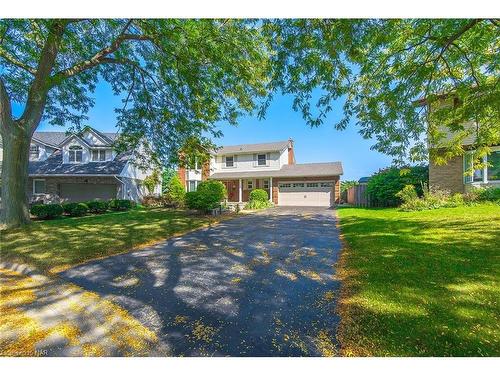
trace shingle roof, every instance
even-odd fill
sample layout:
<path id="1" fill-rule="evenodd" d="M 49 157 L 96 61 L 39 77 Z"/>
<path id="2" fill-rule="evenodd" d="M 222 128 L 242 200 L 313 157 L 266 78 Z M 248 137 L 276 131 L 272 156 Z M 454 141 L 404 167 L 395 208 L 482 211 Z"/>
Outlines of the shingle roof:
<path id="1" fill-rule="evenodd" d="M 71 135 L 71 133 L 65 132 L 34 132 L 33 137 L 34 138 L 42 142 L 56 147 L 69 136 Z M 112 143 L 118 137 L 118 133 L 100 132 L 92 129 L 102 136 L 107 139 Z"/>
<path id="2" fill-rule="evenodd" d="M 343 170 L 341 162 L 330 162 L 326 163 L 313 163 L 299 164 L 283 165 L 280 170 L 259 170 L 247 172 L 220 172 L 212 174 L 209 178 L 212 179 L 221 179 L 265 177 L 318 177 L 335 176 L 343 174 Z"/>
<path id="3" fill-rule="evenodd" d="M 129 151 L 116 156 L 114 160 L 106 162 L 91 162 L 79 164 L 62 163 L 62 151 L 58 150 L 44 161 L 29 162 L 29 175 L 119 175 L 122 171 L 125 165 L 130 158 L 131 154 Z"/>
<path id="4" fill-rule="evenodd" d="M 237 154 L 253 152 L 261 152 L 276 151 L 280 151 L 287 147 L 289 143 L 289 139 L 285 141 L 281 141 L 265 143 L 249 144 L 234 145 L 228 146 L 224 146 L 215 152 L 217 155 L 230 154 Z"/>

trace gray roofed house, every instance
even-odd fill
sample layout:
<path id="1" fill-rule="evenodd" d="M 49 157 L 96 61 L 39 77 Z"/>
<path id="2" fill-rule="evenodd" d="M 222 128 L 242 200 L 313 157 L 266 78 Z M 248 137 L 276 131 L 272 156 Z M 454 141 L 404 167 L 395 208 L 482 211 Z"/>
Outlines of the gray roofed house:
<path id="1" fill-rule="evenodd" d="M 193 169 L 179 168 L 179 176 L 187 191 L 195 191 L 200 182 L 207 179 L 222 181 L 226 187 L 229 202 L 244 202 L 248 201 L 250 193 L 254 188 L 259 188 L 268 192 L 269 199 L 275 204 L 279 205 L 306 206 L 322 206 L 329 207 L 340 201 L 340 177 L 343 173 L 341 162 L 307 163 L 297 164 L 295 159 L 294 146 L 294 141 L 290 139 L 285 141 L 225 146 L 218 149 L 212 156 L 210 162 L 202 166 L 198 165 Z"/>
<path id="2" fill-rule="evenodd" d="M 28 193 L 32 201 L 85 201 L 95 199 L 123 198 L 138 201 L 148 194 L 157 195 L 161 193 L 161 183 L 159 183 L 151 193 L 144 188 L 143 180 L 152 173 L 152 166 L 142 169 L 134 164 L 134 153 L 132 149 L 118 154 L 112 146 L 119 134 L 101 132 L 88 126 L 79 133 L 57 132 L 34 132 L 30 148 L 30 160 L 28 168 L 29 178 Z"/>
<path id="3" fill-rule="evenodd" d="M 219 155 L 230 154 L 241 154 L 251 152 L 264 152 L 277 150 L 281 150 L 285 149 L 288 145 L 290 141 L 286 140 L 287 141 L 281 141 L 265 143 L 251 144 L 243 144 L 239 145 L 223 146 L 214 153 Z"/>

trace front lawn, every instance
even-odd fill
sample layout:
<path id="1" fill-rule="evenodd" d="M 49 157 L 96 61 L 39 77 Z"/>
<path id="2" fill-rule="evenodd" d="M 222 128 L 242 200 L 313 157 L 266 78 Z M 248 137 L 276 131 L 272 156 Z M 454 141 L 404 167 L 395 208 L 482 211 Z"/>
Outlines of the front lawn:
<path id="1" fill-rule="evenodd" d="M 340 218 L 340 228 L 347 246 L 344 250 L 340 264 L 339 276 L 343 279 L 341 302 L 338 308 L 341 318 L 339 337 L 344 355 L 394 356 L 500 356 L 500 206 L 492 204 L 469 207 L 451 208 L 417 212 L 403 212 L 393 209 L 342 208 L 338 210 Z"/>
<path id="2" fill-rule="evenodd" d="M 130 211 L 75 218 L 63 218 L 54 220 L 34 222 L 30 225 L 21 229 L 8 230 L 0 232 L 1 248 L 1 259 L 18 259 L 34 265 L 46 271 L 56 272 L 76 264 L 89 260 L 131 250 L 136 247 L 148 245 L 168 237 L 182 233 L 215 222 L 214 217 L 191 215 L 182 210 L 154 209 L 137 208 Z"/>

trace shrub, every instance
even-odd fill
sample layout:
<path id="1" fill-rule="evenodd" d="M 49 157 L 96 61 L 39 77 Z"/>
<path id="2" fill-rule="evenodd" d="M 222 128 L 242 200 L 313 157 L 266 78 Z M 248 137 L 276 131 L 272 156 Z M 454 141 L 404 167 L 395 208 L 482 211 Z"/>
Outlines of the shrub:
<path id="1" fill-rule="evenodd" d="M 370 198 L 372 206 L 399 206 L 402 202 L 401 198 L 395 195 L 399 192 L 407 185 L 413 185 L 418 196 L 423 196 L 423 188 L 428 182 L 428 168 L 423 166 L 414 166 L 416 167 L 398 168 L 392 167 L 381 171 L 372 176 L 367 185 L 367 192 Z"/>
<path id="2" fill-rule="evenodd" d="M 143 183 L 147 190 L 148 190 L 149 194 L 153 194 L 156 187 L 161 181 L 160 174 L 159 170 L 155 169 L 152 173 L 143 180 Z"/>
<path id="3" fill-rule="evenodd" d="M 170 180 L 166 190 L 165 194 L 164 194 L 166 198 L 173 206 L 178 207 L 182 207 L 185 202 L 185 197 L 186 193 L 178 175 L 174 175 Z"/>
<path id="4" fill-rule="evenodd" d="M 251 191 L 249 195 L 249 201 L 268 201 L 269 198 L 268 195 L 267 191 L 262 189 L 255 189 Z"/>
<path id="5" fill-rule="evenodd" d="M 262 189 L 255 189 L 250 192 L 249 197 L 249 202 L 246 204 L 245 209 L 260 209 L 267 208 L 272 206 L 271 202 L 269 202 L 268 197 L 268 192 Z"/>
<path id="6" fill-rule="evenodd" d="M 75 202 L 70 202 L 68 203 L 63 203 L 62 205 L 65 214 L 70 215 L 75 206 L 79 203 Z"/>
<path id="7" fill-rule="evenodd" d="M 109 207 L 109 203 L 106 201 L 98 200 L 94 200 L 92 201 L 86 202 L 89 212 L 96 214 L 98 214 L 103 213 L 107 211 Z"/>
<path id="8" fill-rule="evenodd" d="M 441 207 L 457 207 L 464 204 L 464 199 L 462 195 L 458 193 L 451 196 L 446 192 L 442 191 L 435 191 L 431 192 L 427 190 L 426 186 L 424 184 L 423 196 L 419 198 L 413 185 L 406 185 L 401 191 L 396 194 L 397 197 L 402 200 L 401 209 L 404 211 L 416 211 L 440 208 Z"/>
<path id="9" fill-rule="evenodd" d="M 208 211 L 219 206 L 221 201 L 225 198 L 226 194 L 226 189 L 223 183 L 219 181 L 215 181 L 209 180 L 210 181 L 205 181 L 199 184 L 196 192 L 185 193 L 185 199 L 186 205 L 190 208 L 199 210 Z"/>
<path id="10" fill-rule="evenodd" d="M 163 196 L 145 196 L 140 203 L 146 207 L 158 208 L 156 207 L 172 207 L 177 206 L 171 202 L 166 195 L 161 195 Z"/>
<path id="11" fill-rule="evenodd" d="M 40 204 L 32 206 L 30 212 L 35 216 L 41 219 L 51 219 L 62 215 L 64 211 L 62 205 L 58 204 Z"/>
<path id="12" fill-rule="evenodd" d="M 111 199 L 109 202 L 109 208 L 114 211 L 126 211 L 132 208 L 133 204 L 131 200 L 121 199 Z"/>
<path id="13" fill-rule="evenodd" d="M 500 199 L 500 188 L 499 188 L 489 187 L 491 188 L 486 188 L 478 189 L 478 195 L 477 199 L 480 201 L 499 201 Z"/>
<path id="14" fill-rule="evenodd" d="M 70 216 L 75 217 L 83 216 L 87 213 L 89 212 L 89 207 L 84 203 L 70 203 L 65 205 L 64 211 Z"/>
<path id="15" fill-rule="evenodd" d="M 188 208 L 193 209 L 198 209 L 199 205 L 199 194 L 196 192 L 187 192 L 185 195 L 185 203 Z"/>

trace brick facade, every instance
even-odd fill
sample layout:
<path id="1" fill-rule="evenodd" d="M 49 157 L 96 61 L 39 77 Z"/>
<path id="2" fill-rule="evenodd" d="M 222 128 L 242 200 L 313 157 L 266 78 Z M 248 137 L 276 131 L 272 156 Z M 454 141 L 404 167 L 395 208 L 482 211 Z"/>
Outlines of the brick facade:
<path id="1" fill-rule="evenodd" d="M 178 168 L 178 176 L 183 187 L 186 188 L 186 168 L 182 166 Z"/>
<path id="2" fill-rule="evenodd" d="M 431 190 L 444 190 L 453 193 L 465 193 L 465 187 L 463 181 L 463 156 L 458 156 L 453 158 L 445 165 L 435 165 L 431 160 L 429 167 L 429 186 Z"/>

